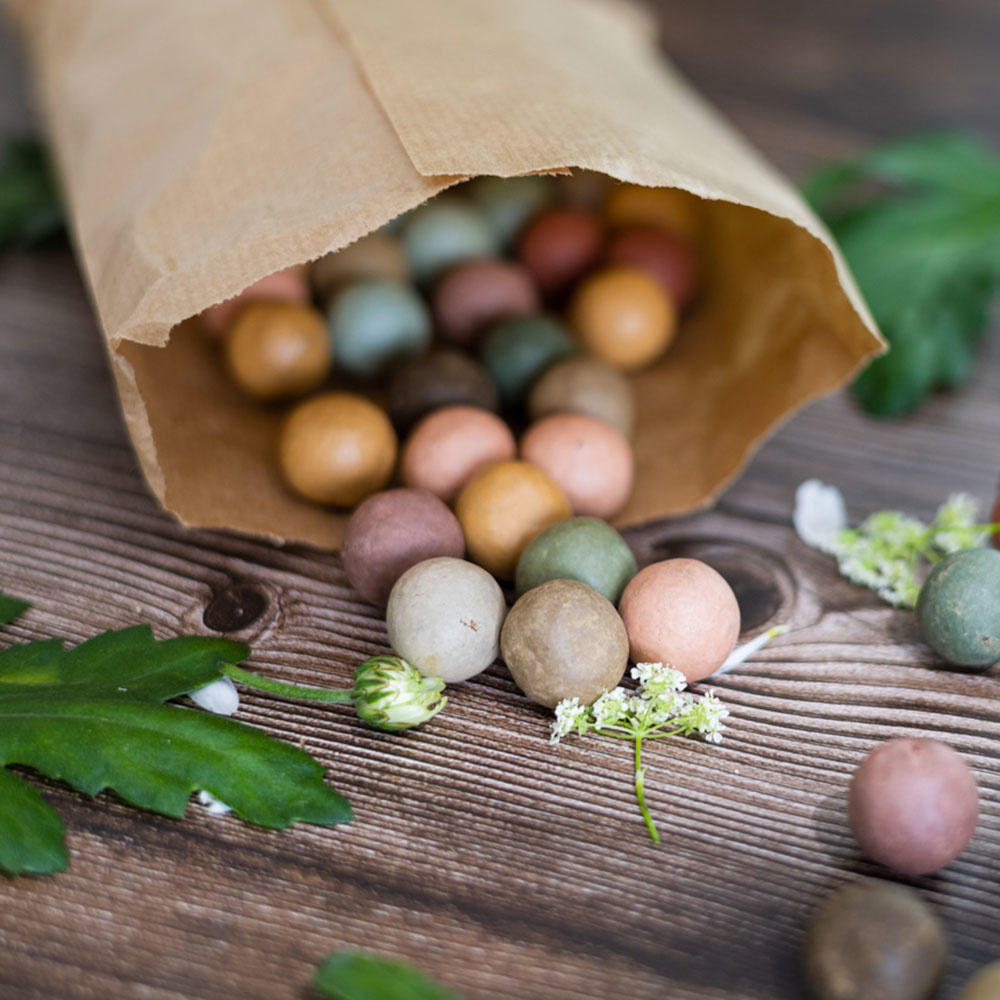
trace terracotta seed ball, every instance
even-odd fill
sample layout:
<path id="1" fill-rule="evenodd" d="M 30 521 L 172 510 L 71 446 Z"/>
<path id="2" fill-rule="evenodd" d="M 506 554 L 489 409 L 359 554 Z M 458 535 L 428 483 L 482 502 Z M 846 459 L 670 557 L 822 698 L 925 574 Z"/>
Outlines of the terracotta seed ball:
<path id="1" fill-rule="evenodd" d="M 221 337 L 226 331 L 235 316 L 242 307 L 251 301 L 280 301 L 298 304 L 309 304 L 310 294 L 303 267 L 297 266 L 276 272 L 263 278 L 252 284 L 232 298 L 207 309 L 199 316 L 204 330 L 209 334 Z"/>
<path id="2" fill-rule="evenodd" d="M 401 576 L 390 593 L 386 614 L 387 631 L 392 648 L 425 676 L 437 676 L 449 684 L 465 680 L 485 670 L 498 657 L 500 632 L 507 610 L 504 596 L 496 580 L 480 567 L 459 559 L 439 557 L 416 564 Z"/>
<path id="3" fill-rule="evenodd" d="M 436 199 L 416 209 L 405 217 L 401 225 L 401 236 L 414 279 L 421 283 L 431 281 L 453 264 L 472 258 L 491 256 L 499 249 L 499 240 L 484 214 L 472 203 L 464 199 L 453 197 Z"/>
<path id="4" fill-rule="evenodd" d="M 682 308 L 691 301 L 697 284 L 697 260 L 690 246 L 671 232 L 651 226 L 623 228 L 612 236 L 605 252 L 605 262 L 610 265 L 633 267 L 646 273 L 653 278 L 665 289 L 672 300 Z"/>
<path id="5" fill-rule="evenodd" d="M 429 490 L 447 503 L 451 503 L 471 477 L 487 466 L 512 459 L 516 456 L 516 442 L 507 424 L 494 414 L 469 406 L 451 406 L 432 412 L 415 427 L 404 447 L 401 465 L 401 477 L 407 486 Z"/>
<path id="6" fill-rule="evenodd" d="M 696 245 L 700 233 L 703 204 L 698 197 L 678 188 L 658 188 L 629 184 L 613 185 L 609 192 L 605 208 L 605 219 L 608 225 L 614 228 L 633 226 L 654 226 L 669 231 L 692 245 Z"/>
<path id="7" fill-rule="evenodd" d="M 803 952 L 805 977 L 814 1000 L 930 1000 L 941 978 L 947 957 L 947 937 L 938 917 L 914 889 L 894 883 L 867 879 L 840 888 L 827 898 L 817 912 L 808 929 Z"/>
<path id="8" fill-rule="evenodd" d="M 436 556 L 463 557 L 465 550 L 464 536 L 458 521 L 443 501 L 427 491 L 411 489 L 393 489 L 371 495 L 357 507 L 346 526 L 341 552 L 348 581 L 368 602 L 383 607 L 396 580 L 413 565 Z"/>
<path id="9" fill-rule="evenodd" d="M 576 292 L 570 306 L 570 325 L 575 329 L 588 352 L 608 364 L 626 371 L 633 371 L 646 367 L 661 356 L 670 345 L 676 332 L 677 318 L 675 305 L 657 282 L 646 273 L 634 268 L 616 267 L 606 269 L 590 277 Z"/>
<path id="10" fill-rule="evenodd" d="M 499 410 L 499 396 L 496 386 L 484 366 L 460 350 L 442 348 L 407 360 L 394 373 L 389 383 L 386 395 L 389 414 L 398 431 L 406 433 L 421 419 L 433 410 L 449 406 L 465 405 L 492 411 Z"/>
<path id="11" fill-rule="evenodd" d="M 701 680 L 719 668 L 733 650 L 740 631 L 740 610 L 734 593 L 723 577 L 707 564 L 694 559 L 676 558 L 651 564 L 640 571 L 626 587 L 618 607 L 629 635 L 632 659 L 636 662 L 663 662 L 682 672 L 690 683 Z"/>
<path id="12" fill-rule="evenodd" d="M 480 357 L 498 388 L 502 403 L 510 408 L 522 402 L 536 379 L 553 363 L 572 354 L 576 350 L 571 337 L 557 321 L 545 316 L 535 316 L 508 320 L 500 323 L 491 329 L 482 343 Z"/>
<path id="13" fill-rule="evenodd" d="M 243 390 L 256 398 L 268 400 L 291 397 L 304 394 L 318 387 L 328 377 L 332 362 L 330 342 L 322 315 L 312 307 L 290 303 L 260 301 L 246 304 L 236 316 L 224 345 L 225 360 L 230 375 Z"/>
<path id="14" fill-rule="evenodd" d="M 506 178 L 491 176 L 482 176 L 469 183 L 468 192 L 472 200 L 487 218 L 500 239 L 502 245 L 507 246 L 513 241 L 527 221 L 550 202 L 553 194 L 552 178 L 541 176 L 529 176 Z"/>
<path id="15" fill-rule="evenodd" d="M 585 414 L 608 423 L 627 438 L 631 438 L 635 423 L 635 396 L 629 379 L 620 371 L 592 358 L 577 356 L 557 362 L 544 371 L 532 387 L 528 403 L 529 414 L 534 421 L 556 413 L 573 412 Z"/>
<path id="16" fill-rule="evenodd" d="M 622 621 L 610 601 L 580 581 L 559 579 L 544 583 L 521 596 L 509 613 L 501 633 L 501 655 L 516 683 L 529 699 L 551 709 L 565 698 L 578 698 L 582 704 L 590 704 L 606 691 L 615 687 L 623 677 L 628 661 L 628 641 Z"/>
<path id="17" fill-rule="evenodd" d="M 546 418 L 531 426 L 521 439 L 520 457 L 546 471 L 565 493 L 576 515 L 610 519 L 624 507 L 631 493 L 634 477 L 634 457 L 628 441 L 619 431 L 603 421 L 581 414 L 558 414 Z"/>
<path id="18" fill-rule="evenodd" d="M 1000 962 L 994 962 L 979 969 L 965 985 L 957 1000 L 997 1000 L 1000 996 Z"/>
<path id="19" fill-rule="evenodd" d="M 456 503 L 455 512 L 463 528 L 470 557 L 499 578 L 510 579 L 513 575 L 519 558 L 529 542 L 548 527 L 571 516 L 572 511 L 564 494 L 544 471 L 526 462 L 506 461 L 487 467 L 476 474 L 462 490 Z"/>
<path id="20" fill-rule="evenodd" d="M 396 437 L 386 414 L 374 404 L 355 394 L 335 392 L 314 397 L 292 409 L 280 436 L 280 465 L 285 477 L 294 490 L 305 498 L 334 506 L 350 507 L 384 486 L 392 474 L 397 448 Z"/>
<path id="21" fill-rule="evenodd" d="M 325 255 L 312 263 L 309 274 L 310 281 L 320 301 L 326 304 L 343 285 L 364 280 L 387 280 L 402 283 L 409 281 L 409 265 L 404 251 L 398 240 L 388 233 L 376 231 L 339 250 Z"/>
<path id="22" fill-rule="evenodd" d="M 918 875 L 934 872 L 951 862 L 965 849 L 974 834 L 978 817 L 978 791 L 975 780 L 967 764 L 950 746 L 935 740 L 900 738 L 881 744 L 863 760 L 852 777 L 848 794 L 848 816 L 852 832 L 860 848 L 867 856 L 905 875 Z"/>
<path id="23" fill-rule="evenodd" d="M 480 258 L 459 263 L 447 271 L 435 284 L 432 303 L 438 331 L 444 339 L 460 345 L 471 345 L 487 326 L 504 319 L 529 315 L 539 310 L 538 293 L 530 276 L 524 268 L 513 262 L 495 258 Z"/>
<path id="24" fill-rule="evenodd" d="M 549 296 L 562 292 L 596 261 L 601 251 L 602 227 L 594 214 L 577 208 L 561 207 L 546 210 L 538 214 L 526 225 L 517 241 L 516 254 L 531 274 L 544 295 Z"/>

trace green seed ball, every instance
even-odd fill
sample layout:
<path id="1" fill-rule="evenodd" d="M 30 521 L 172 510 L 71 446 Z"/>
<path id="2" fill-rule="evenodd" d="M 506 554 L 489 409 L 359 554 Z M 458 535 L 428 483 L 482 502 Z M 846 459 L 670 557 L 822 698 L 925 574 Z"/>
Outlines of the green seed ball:
<path id="1" fill-rule="evenodd" d="M 917 619 L 924 639 L 944 659 L 957 666 L 985 668 L 1000 660 L 1000 551 L 989 548 L 963 550 L 948 556 L 935 566 L 921 589 L 916 609 Z"/>
<path id="2" fill-rule="evenodd" d="M 525 398 L 536 379 L 553 363 L 572 354 L 575 348 L 571 337 L 561 325 L 551 318 L 540 316 L 503 321 L 492 328 L 483 343 L 481 350 L 481 359 L 497 385 L 503 402 L 507 406 L 517 405 Z"/>
<path id="3" fill-rule="evenodd" d="M 551 202 L 554 190 L 551 177 L 535 176 L 505 178 L 490 176 L 479 177 L 469 184 L 469 193 L 473 201 L 489 220 L 504 246 L 511 244 L 525 223 L 535 214 Z"/>
<path id="4" fill-rule="evenodd" d="M 617 604 L 626 585 L 637 572 L 636 560 L 624 538 L 607 523 L 596 518 L 578 517 L 553 525 L 530 542 L 518 561 L 515 579 L 518 595 L 522 594 L 550 580 L 559 579 L 577 580 L 591 586 L 613 604 Z"/>
<path id="5" fill-rule="evenodd" d="M 415 279 L 421 283 L 430 281 L 451 265 L 467 259 L 494 255 L 499 249 L 498 237 L 484 214 L 473 204 L 456 199 L 431 202 L 413 211 L 402 224 L 402 241 Z"/>
<path id="6" fill-rule="evenodd" d="M 346 288 L 333 301 L 327 317 L 338 369 L 356 378 L 368 380 L 382 376 L 398 362 L 422 352 L 428 347 L 431 337 L 431 321 L 424 303 L 412 288 L 387 279 L 358 282 Z"/>

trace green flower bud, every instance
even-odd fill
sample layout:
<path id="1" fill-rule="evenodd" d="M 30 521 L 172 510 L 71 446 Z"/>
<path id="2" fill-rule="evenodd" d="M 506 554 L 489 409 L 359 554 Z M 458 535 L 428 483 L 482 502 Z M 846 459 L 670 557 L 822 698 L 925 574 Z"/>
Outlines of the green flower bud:
<path id="1" fill-rule="evenodd" d="M 445 706 L 447 699 L 443 693 L 445 685 L 439 677 L 423 677 L 411 664 L 399 657 L 383 655 L 369 658 L 356 669 L 352 697 L 357 714 L 363 721 L 376 728 L 389 731 L 403 730 L 425 723 Z"/>

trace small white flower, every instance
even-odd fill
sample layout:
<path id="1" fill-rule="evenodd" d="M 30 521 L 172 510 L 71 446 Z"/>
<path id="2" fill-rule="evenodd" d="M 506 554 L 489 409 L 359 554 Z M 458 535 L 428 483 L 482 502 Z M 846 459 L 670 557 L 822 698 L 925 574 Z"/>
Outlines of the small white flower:
<path id="1" fill-rule="evenodd" d="M 199 803 L 207 807 L 209 813 L 216 815 L 222 815 L 232 811 L 230 807 L 205 790 L 198 791 L 198 799 Z"/>
<path id="2" fill-rule="evenodd" d="M 579 731 L 581 735 L 585 732 L 589 719 L 589 706 L 581 706 L 578 698 L 560 701 L 555 709 L 555 717 L 551 727 L 550 743 L 555 744 L 564 736 L 568 735 L 575 730 Z"/>
<path id="3" fill-rule="evenodd" d="M 616 688 L 601 695 L 591 707 L 594 720 L 594 728 L 599 730 L 615 725 L 627 714 L 628 700 L 627 692 L 621 687 Z"/>
<path id="4" fill-rule="evenodd" d="M 234 714 L 239 709 L 239 694 L 232 681 L 229 677 L 222 677 L 205 686 L 190 692 L 188 696 L 200 707 L 212 713 L 229 716 Z"/>
<path id="5" fill-rule="evenodd" d="M 808 479 L 797 487 L 793 522 L 799 537 L 809 546 L 828 552 L 835 547 L 839 533 L 847 527 L 847 514 L 844 499 L 838 488 L 815 479 Z"/>

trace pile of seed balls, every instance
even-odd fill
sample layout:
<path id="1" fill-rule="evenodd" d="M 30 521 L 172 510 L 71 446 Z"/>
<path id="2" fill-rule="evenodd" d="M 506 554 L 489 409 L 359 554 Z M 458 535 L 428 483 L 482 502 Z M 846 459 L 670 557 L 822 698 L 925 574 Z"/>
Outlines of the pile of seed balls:
<path id="1" fill-rule="evenodd" d="M 628 544 L 608 522 L 626 505 L 633 487 L 635 403 L 628 375 L 659 361 L 672 345 L 680 316 L 696 295 L 699 283 L 700 201 L 681 191 L 603 182 L 587 174 L 574 177 L 479 178 L 408 213 L 389 226 L 305 268 L 278 272 L 201 316 L 208 333 L 218 336 L 226 368 L 239 387 L 267 404 L 292 401 L 275 458 L 291 491 L 318 504 L 353 509 L 341 552 L 350 582 L 365 599 L 384 608 L 392 648 L 424 674 L 455 683 L 480 673 L 501 655 L 526 696 L 550 708 L 566 697 L 589 703 L 621 680 L 629 660 L 670 663 L 694 682 L 714 672 L 733 649 L 741 622 L 736 597 L 718 572 L 697 560 L 673 559 L 638 570 Z M 520 597 L 509 612 L 500 583 L 513 583 Z"/>

